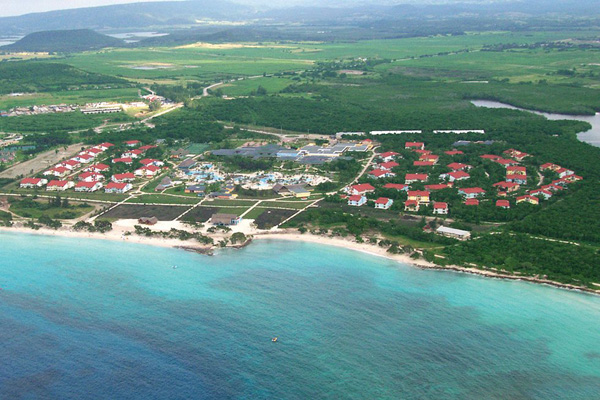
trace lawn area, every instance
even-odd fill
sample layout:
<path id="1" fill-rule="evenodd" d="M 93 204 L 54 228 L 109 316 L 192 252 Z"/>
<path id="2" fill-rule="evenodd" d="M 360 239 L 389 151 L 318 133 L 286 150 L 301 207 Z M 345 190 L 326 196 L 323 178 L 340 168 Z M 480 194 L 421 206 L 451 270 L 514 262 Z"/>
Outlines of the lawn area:
<path id="1" fill-rule="evenodd" d="M 239 200 L 235 199 L 227 200 L 219 199 L 215 199 L 210 201 L 206 201 L 204 204 L 217 207 L 220 206 L 245 206 L 249 207 L 255 204 L 258 201 L 250 200 Z"/>
<path id="2" fill-rule="evenodd" d="M 262 202 L 259 207 L 266 208 L 286 208 L 299 210 L 309 205 L 312 201 L 301 202 L 297 201 L 298 202 L 290 201 L 269 201 L 265 202 Z"/>
<path id="3" fill-rule="evenodd" d="M 177 197 L 161 194 L 144 194 L 128 200 L 127 203 L 139 203 L 174 204 L 196 204 L 201 200 L 197 197 Z"/>
<path id="4" fill-rule="evenodd" d="M 42 216 L 47 216 L 54 219 L 74 219 L 86 214 L 94 210 L 93 206 L 82 204 L 71 204 L 66 207 L 56 207 L 49 204 L 49 200 L 44 199 L 34 200 L 30 198 L 20 200 L 18 199 L 11 199 L 13 200 L 9 208 L 11 212 L 26 218 L 34 218 L 36 219 Z"/>
<path id="5" fill-rule="evenodd" d="M 263 78 L 250 79 L 246 79 L 239 81 L 231 82 L 220 86 L 215 89 L 220 89 L 225 95 L 232 96 L 250 95 L 252 91 L 256 91 L 259 86 L 261 86 L 266 89 L 268 95 L 270 94 L 278 92 L 290 85 L 298 82 L 291 79 L 283 77 L 261 77 Z"/>
<path id="6" fill-rule="evenodd" d="M 256 207 L 247 214 L 246 215 L 244 218 L 247 219 L 256 219 L 262 214 L 269 209 L 258 207 Z"/>

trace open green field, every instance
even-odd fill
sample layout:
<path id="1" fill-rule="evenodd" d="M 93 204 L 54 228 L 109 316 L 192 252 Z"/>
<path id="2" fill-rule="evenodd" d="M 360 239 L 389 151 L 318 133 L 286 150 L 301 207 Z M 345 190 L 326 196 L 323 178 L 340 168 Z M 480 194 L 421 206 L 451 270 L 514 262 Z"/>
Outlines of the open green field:
<path id="1" fill-rule="evenodd" d="M 415 59 L 406 59 L 378 66 L 377 70 L 383 72 L 393 72 L 420 75 L 429 74 L 456 80 L 467 79 L 507 79 L 511 82 L 521 82 L 545 80 L 554 83 L 570 83 L 575 82 L 591 85 L 600 84 L 600 66 L 598 62 L 600 58 L 600 49 L 571 49 L 565 50 L 536 48 L 538 49 L 515 49 L 503 51 L 480 51 Z M 574 69 L 578 72 L 576 76 L 568 75 L 560 72 Z"/>
<path id="2" fill-rule="evenodd" d="M 457 36 L 440 36 L 382 40 L 372 40 L 329 43 L 307 42 L 278 44 L 274 43 L 260 44 L 255 43 L 237 44 L 185 46 L 170 48 L 165 47 L 137 49 L 115 49 L 77 54 L 67 58 L 64 62 L 87 71 L 119 76 L 136 81 L 163 82 L 187 80 L 200 81 L 215 81 L 227 77 L 260 75 L 264 73 L 273 73 L 304 70 L 311 67 L 317 61 L 364 58 L 402 59 L 442 53 L 479 50 L 482 46 L 503 43 L 532 43 L 593 35 L 595 32 L 580 32 L 559 31 L 523 33 L 497 32 L 473 33 Z"/>
<path id="3" fill-rule="evenodd" d="M 282 77 L 262 77 L 264 78 L 249 79 L 245 79 L 238 81 L 228 83 L 220 86 L 215 89 L 220 89 L 225 95 L 232 96 L 239 96 L 248 95 L 252 92 L 257 90 L 260 85 L 267 90 L 267 94 L 277 93 L 291 84 L 296 83 L 294 80 Z"/>
<path id="4" fill-rule="evenodd" d="M 38 105 L 74 104 L 81 105 L 93 102 L 125 102 L 139 100 L 137 88 L 119 88 L 117 89 L 79 90 L 62 91 L 52 92 L 43 92 L 26 94 L 22 96 L 16 96 L 4 95 L 0 96 L 0 109 L 5 110 L 15 107 L 24 107 Z"/>
<path id="5" fill-rule="evenodd" d="M 74 112 L 46 114 L 0 118 L 0 132 L 23 132 L 27 133 L 42 132 L 46 133 L 59 131 L 65 132 L 90 129 L 98 126 L 102 124 L 106 121 L 111 122 L 129 122 L 135 120 L 123 112 L 112 114 L 90 115 L 85 115 L 78 111 Z"/>
<path id="6" fill-rule="evenodd" d="M 151 49 L 120 49 L 78 54 L 66 60 L 69 64 L 88 71 L 103 71 L 103 73 L 138 81 L 154 81 L 158 82 L 175 80 L 212 81 L 237 76 L 252 76 L 285 71 L 303 70 L 311 66 L 314 62 L 307 60 L 297 60 L 281 58 L 269 58 L 258 52 L 252 57 L 231 55 L 224 51 L 220 50 L 216 53 L 203 51 L 199 49 L 173 48 L 156 48 Z"/>
<path id="7" fill-rule="evenodd" d="M 129 199 L 126 203 L 144 203 L 149 204 L 153 203 L 158 204 L 195 204 L 199 202 L 199 199 L 196 197 L 178 197 L 161 194 L 145 194 Z"/>

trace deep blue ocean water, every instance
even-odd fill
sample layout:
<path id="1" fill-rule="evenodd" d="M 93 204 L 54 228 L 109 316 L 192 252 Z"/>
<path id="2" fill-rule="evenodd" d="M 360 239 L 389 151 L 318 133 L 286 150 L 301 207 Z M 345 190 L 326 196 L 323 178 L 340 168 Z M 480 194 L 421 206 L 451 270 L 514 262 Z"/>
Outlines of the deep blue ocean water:
<path id="1" fill-rule="evenodd" d="M 600 399 L 600 297 L 520 282 L 495 280 L 449 272 L 425 271 L 361 253 L 319 245 L 281 241 L 258 242 L 242 250 L 228 250 L 211 257 L 175 250 L 126 243 L 0 233 L 0 399 L 472 399 Z"/>

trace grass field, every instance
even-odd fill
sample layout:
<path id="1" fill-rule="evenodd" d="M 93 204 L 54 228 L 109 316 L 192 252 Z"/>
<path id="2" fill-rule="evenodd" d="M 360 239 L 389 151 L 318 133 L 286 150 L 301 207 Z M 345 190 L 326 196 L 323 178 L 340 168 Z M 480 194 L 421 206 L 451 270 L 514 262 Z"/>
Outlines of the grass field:
<path id="1" fill-rule="evenodd" d="M 194 204 L 199 203 L 200 199 L 196 197 L 178 197 L 161 194 L 145 194 L 133 198 L 128 200 L 127 203 L 145 203 L 168 204 Z"/>
<path id="2" fill-rule="evenodd" d="M 204 81 L 212 81 L 237 76 L 250 76 L 287 71 L 303 70 L 312 65 L 313 61 L 266 57 L 259 51 L 253 56 L 236 56 L 220 50 L 216 53 L 203 51 L 198 49 L 166 48 L 153 48 L 151 49 L 122 49 L 83 53 L 75 55 L 65 61 L 72 65 L 87 71 L 104 73 L 134 80 L 173 81 L 185 80 Z"/>
<path id="3" fill-rule="evenodd" d="M 267 94 L 275 93 L 280 91 L 291 84 L 296 83 L 294 80 L 283 77 L 262 77 L 264 78 L 249 79 L 228 83 L 218 87 L 225 95 L 232 96 L 238 96 L 249 95 L 252 91 L 256 91 L 259 86 L 261 86 L 267 90 Z"/>
<path id="4" fill-rule="evenodd" d="M 413 74 L 424 73 L 456 80 L 467 79 L 507 79 L 511 82 L 521 82 L 545 80 L 554 83 L 568 83 L 577 82 L 582 84 L 593 85 L 599 84 L 600 66 L 596 64 L 600 57 L 600 49 L 571 49 L 567 50 L 549 49 L 517 49 L 508 51 L 497 52 L 481 51 L 415 59 L 407 59 L 383 65 L 378 66 L 377 70 Z M 564 75 L 557 72 L 576 69 L 579 76 Z"/>
<path id="5" fill-rule="evenodd" d="M 443 36 L 328 43 L 312 43 L 308 42 L 277 44 L 273 43 L 261 44 L 254 43 L 210 46 L 184 46 L 172 48 L 116 49 L 82 53 L 71 56 L 64 61 L 83 70 L 122 77 L 141 82 L 172 82 L 185 80 L 202 81 L 215 81 L 227 77 L 260 75 L 264 73 L 272 73 L 304 70 L 310 67 L 317 61 L 340 59 L 371 58 L 400 59 L 468 50 L 477 50 L 486 45 L 502 43 L 515 43 L 520 44 L 587 36 L 597 34 L 593 32 L 578 32 L 559 31 L 553 32 L 515 33 L 501 32 L 474 33 L 458 36 Z M 231 95 L 243 94 L 232 89 Z"/>

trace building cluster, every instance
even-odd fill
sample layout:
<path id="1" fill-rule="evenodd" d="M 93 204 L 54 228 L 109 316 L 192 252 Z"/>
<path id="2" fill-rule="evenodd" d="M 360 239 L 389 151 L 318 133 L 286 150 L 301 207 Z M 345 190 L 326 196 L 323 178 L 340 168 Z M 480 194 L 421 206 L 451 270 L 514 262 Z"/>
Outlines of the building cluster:
<path id="1" fill-rule="evenodd" d="M 41 173 L 39 177 L 31 177 L 23 179 L 20 183 L 20 187 L 27 189 L 44 188 L 48 191 L 63 191 L 71 189 L 77 192 L 95 192 L 103 189 L 105 193 L 126 193 L 133 188 L 132 183 L 138 178 L 152 178 L 162 171 L 165 162 L 149 158 L 142 158 L 146 151 L 157 146 L 151 145 L 142 146 L 140 142 L 135 140 L 125 142 L 125 151 L 118 157 L 111 159 L 105 153 L 116 145 L 106 142 L 83 150 L 74 156 Z M 133 165 L 133 159 L 139 159 L 140 167 L 126 172 L 111 174 L 111 165 L 123 162 L 127 165 Z"/>
<path id="2" fill-rule="evenodd" d="M 276 158 L 285 161 L 292 161 L 308 165 L 322 165 L 344 155 L 346 152 L 366 152 L 372 149 L 372 141 L 368 139 L 360 142 L 341 142 L 331 145 L 307 145 L 298 149 L 293 149 L 274 144 L 270 144 L 258 146 L 244 146 L 234 149 L 222 149 L 213 151 L 212 155 L 230 157 L 236 156 L 247 157 L 256 159 L 265 158 Z"/>
<path id="3" fill-rule="evenodd" d="M 568 184 L 583 179 L 571 170 L 549 163 L 542 165 L 539 169 L 555 171 L 559 178 L 548 184 L 542 185 L 543 179 L 539 179 L 538 188 L 526 191 L 521 190 L 528 182 L 527 168 L 521 164 L 530 154 L 514 149 L 508 149 L 500 155 L 486 154 L 479 156 L 483 160 L 501 165 L 505 170 L 505 179 L 492 185 L 496 192 L 497 197 L 504 197 L 496 201 L 496 207 L 506 209 L 511 207 L 510 197 L 515 195 L 515 203 L 539 204 L 540 199 L 548 199 L 556 192 L 564 189 Z M 420 172 L 405 172 L 404 183 L 386 183 L 380 187 L 406 192 L 407 199 L 404 203 L 404 210 L 408 212 L 418 212 L 421 207 L 432 205 L 432 214 L 443 215 L 449 214 L 449 206 L 447 202 L 432 200 L 432 194 L 436 191 L 454 187 L 457 182 L 468 181 L 471 177 L 468 171 L 474 167 L 466 163 L 452 162 L 446 166 L 448 171 L 437 176 L 437 182 L 433 184 L 431 174 Z M 400 165 L 397 161 L 403 156 L 399 153 L 392 150 L 378 154 L 373 164 L 373 169 L 366 174 L 375 182 L 380 179 L 396 177 Z M 440 156 L 425 148 L 425 142 L 406 142 L 403 150 L 418 154 L 418 160 L 413 162 L 413 167 L 432 167 L 438 164 Z M 361 206 L 367 203 L 367 194 L 375 191 L 375 187 L 370 182 L 351 186 L 345 189 L 348 205 Z M 478 206 L 481 199 L 486 197 L 486 190 L 477 186 L 457 188 L 457 193 L 463 198 L 464 206 Z M 375 200 L 374 208 L 389 209 L 394 201 L 383 197 Z M 456 156 L 465 154 L 462 150 L 452 149 L 443 152 L 448 156 Z M 416 189 L 410 186 L 415 184 L 422 189 Z"/>

